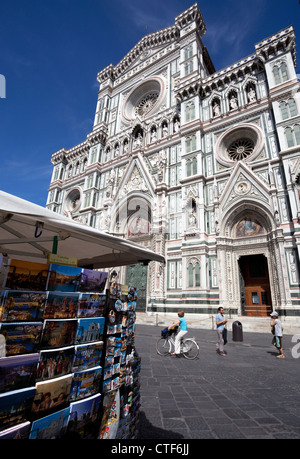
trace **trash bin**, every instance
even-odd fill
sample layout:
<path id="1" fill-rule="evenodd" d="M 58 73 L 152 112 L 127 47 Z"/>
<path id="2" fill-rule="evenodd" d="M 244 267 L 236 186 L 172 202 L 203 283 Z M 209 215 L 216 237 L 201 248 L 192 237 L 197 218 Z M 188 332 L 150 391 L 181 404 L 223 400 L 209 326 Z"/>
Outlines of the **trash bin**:
<path id="1" fill-rule="evenodd" d="M 243 341 L 243 331 L 241 322 L 237 321 L 234 321 L 232 325 L 232 340 L 235 341 Z"/>

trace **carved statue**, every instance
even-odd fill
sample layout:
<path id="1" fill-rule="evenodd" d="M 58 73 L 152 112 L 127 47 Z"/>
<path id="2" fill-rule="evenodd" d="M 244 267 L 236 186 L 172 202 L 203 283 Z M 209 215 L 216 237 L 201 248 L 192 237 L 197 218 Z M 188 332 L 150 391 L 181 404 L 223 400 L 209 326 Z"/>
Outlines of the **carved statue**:
<path id="1" fill-rule="evenodd" d="M 248 92 L 248 96 L 249 102 L 253 102 L 256 101 L 256 94 L 253 88 L 251 87 Z"/>
<path id="2" fill-rule="evenodd" d="M 134 141 L 134 148 L 138 148 L 138 147 L 142 146 L 142 142 L 143 138 L 140 132 L 139 132 L 137 136 Z"/>
<path id="3" fill-rule="evenodd" d="M 178 119 L 176 119 L 174 123 L 174 132 L 178 132 L 180 127 L 180 123 Z"/>
<path id="4" fill-rule="evenodd" d="M 215 103 L 213 106 L 214 117 L 215 116 L 220 116 L 220 107 L 218 103 Z"/>
<path id="5" fill-rule="evenodd" d="M 235 109 L 238 108 L 238 103 L 237 99 L 233 94 L 230 99 L 230 105 L 231 109 Z"/>
<path id="6" fill-rule="evenodd" d="M 151 137 L 150 141 L 153 142 L 155 142 L 157 139 L 157 133 L 155 128 L 153 128 L 151 132 Z"/>
<path id="7" fill-rule="evenodd" d="M 168 135 L 168 128 L 167 124 L 164 124 L 162 128 L 163 132 L 163 135 L 164 137 Z"/>
<path id="8" fill-rule="evenodd" d="M 192 228 L 196 227 L 197 220 L 196 218 L 196 214 L 194 210 L 192 211 L 191 211 L 189 216 L 188 223 L 189 228 Z"/>

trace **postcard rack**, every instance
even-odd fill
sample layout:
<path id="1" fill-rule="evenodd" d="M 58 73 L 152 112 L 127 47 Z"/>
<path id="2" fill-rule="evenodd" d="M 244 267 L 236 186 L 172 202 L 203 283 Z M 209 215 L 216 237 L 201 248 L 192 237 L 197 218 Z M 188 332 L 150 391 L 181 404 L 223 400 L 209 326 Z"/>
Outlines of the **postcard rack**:
<path id="1" fill-rule="evenodd" d="M 140 401 L 140 386 L 139 375 L 141 362 L 135 347 L 134 335 L 137 295 L 134 288 L 114 283 L 108 284 L 108 272 L 55 264 L 41 264 L 9 259 L 9 265 L 5 267 L 6 273 L 1 287 L 0 318 L 0 439 L 137 439 Z"/>

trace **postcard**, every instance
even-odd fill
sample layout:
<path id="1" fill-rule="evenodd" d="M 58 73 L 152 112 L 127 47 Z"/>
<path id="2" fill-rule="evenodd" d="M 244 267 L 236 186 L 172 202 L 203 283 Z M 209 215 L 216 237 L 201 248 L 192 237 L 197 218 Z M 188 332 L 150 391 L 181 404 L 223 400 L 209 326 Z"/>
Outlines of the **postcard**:
<path id="1" fill-rule="evenodd" d="M 83 269 L 82 271 L 81 280 L 79 288 L 80 291 L 85 292 L 98 292 L 100 293 L 104 291 L 108 275 L 108 272 L 93 270 L 87 269 Z"/>
<path id="2" fill-rule="evenodd" d="M 5 439 L 16 440 L 20 439 L 20 440 L 29 438 L 29 436 L 31 428 L 31 424 L 29 421 L 25 421 L 25 422 L 12 427 L 0 432 L 0 439 Z"/>
<path id="3" fill-rule="evenodd" d="M 94 341 L 98 341 L 102 340 L 104 329 L 105 317 L 100 317 L 102 318 L 78 319 L 78 325 L 76 337 L 75 344 L 81 344 Z"/>
<path id="4" fill-rule="evenodd" d="M 111 389 L 111 379 L 106 379 L 108 380 L 104 380 L 103 383 L 103 392 L 105 393 L 110 391 Z"/>
<path id="5" fill-rule="evenodd" d="M 17 390 L 22 388 L 29 387 L 34 385 L 36 380 L 37 367 L 39 359 L 39 353 L 31 354 L 17 356 L 13 356 L 0 359 L 0 392 L 7 392 Z"/>
<path id="6" fill-rule="evenodd" d="M 88 398 L 78 401 L 72 402 L 70 405 L 71 411 L 68 426 L 68 433 L 72 433 L 72 438 L 81 439 L 96 439 L 97 433 L 97 422 L 99 413 L 101 398 L 101 394 L 97 394 Z"/>
<path id="7" fill-rule="evenodd" d="M 77 316 L 80 318 L 101 317 L 105 317 L 106 296 L 105 294 L 81 293 L 78 303 L 78 309 Z"/>
<path id="8" fill-rule="evenodd" d="M 103 401 L 103 416 L 101 422 L 100 430 L 98 436 L 99 439 L 115 439 L 116 435 L 118 429 L 120 416 L 120 394 L 119 390 L 114 390 L 105 394 Z"/>
<path id="9" fill-rule="evenodd" d="M 0 324 L 0 334 L 4 335 L 6 342 L 6 356 L 22 354 L 35 353 L 39 348 L 40 341 L 43 325 L 42 323 L 35 322 L 27 323 L 4 323 Z"/>
<path id="10" fill-rule="evenodd" d="M 29 439 L 58 439 L 63 438 L 67 430 L 70 412 L 70 406 L 64 409 L 44 417 L 33 422 L 30 434 Z"/>
<path id="11" fill-rule="evenodd" d="M 48 264 L 43 264 L 31 262 L 20 260 L 11 259 L 7 277 L 4 286 L 4 288 L 15 290 L 45 291 L 47 282 L 48 274 Z"/>
<path id="12" fill-rule="evenodd" d="M 67 346 L 74 344 L 74 340 L 76 335 L 77 325 L 77 320 L 73 320 L 69 319 L 61 320 L 53 319 L 55 320 L 46 320 L 44 326 L 40 347 L 44 349 Z"/>
<path id="13" fill-rule="evenodd" d="M 0 429 L 5 429 L 14 425 L 21 423 L 28 420 L 30 415 L 31 406 L 35 395 L 36 389 L 35 387 L 30 387 L 19 390 L 17 390 L 0 394 Z"/>
<path id="14" fill-rule="evenodd" d="M 38 417 L 43 416 L 59 409 L 65 408 L 68 403 L 72 381 L 72 375 L 67 375 L 62 377 L 51 380 L 36 383 L 36 391 L 32 406 L 32 413 Z"/>
<path id="15" fill-rule="evenodd" d="M 111 378 L 112 376 L 113 366 L 108 366 L 104 368 L 104 374 L 103 379 L 106 380 Z"/>
<path id="16" fill-rule="evenodd" d="M 110 335 L 115 334 L 116 332 L 116 325 L 108 325 L 107 328 L 107 334 Z"/>
<path id="17" fill-rule="evenodd" d="M 37 373 L 37 381 L 41 381 L 58 377 L 71 373 L 74 357 L 75 349 L 73 346 L 53 350 L 41 351 L 40 354 L 40 360 L 38 364 Z"/>
<path id="18" fill-rule="evenodd" d="M 44 314 L 44 319 L 69 319 L 77 317 L 77 310 L 79 297 L 79 293 L 65 292 L 57 292 L 49 291 L 45 307 Z"/>
<path id="19" fill-rule="evenodd" d="M 49 275 L 48 279 L 47 290 L 52 291 L 56 290 L 60 291 L 77 292 L 80 284 L 81 278 L 81 274 L 82 268 L 72 266 L 51 264 L 49 266 Z"/>
<path id="20" fill-rule="evenodd" d="M 43 318 L 43 312 L 47 296 L 47 292 L 35 292 L 16 290 L 4 290 L 0 310 L 0 320 L 7 322 L 16 322 L 25 321 L 29 322 L 34 321 L 41 321 Z"/>
<path id="21" fill-rule="evenodd" d="M 111 389 L 113 390 L 118 389 L 120 384 L 119 381 L 119 377 L 115 377 L 117 378 L 112 379 L 111 384 Z"/>
<path id="22" fill-rule="evenodd" d="M 103 348 L 103 341 L 98 341 L 100 342 L 90 343 L 85 345 L 81 345 L 75 346 L 75 355 L 73 364 L 72 371 L 79 371 L 94 367 L 99 365 L 101 360 Z"/>
<path id="23" fill-rule="evenodd" d="M 73 375 L 73 379 L 70 394 L 70 401 L 78 400 L 84 398 L 88 397 L 95 394 L 95 393 L 99 392 L 100 388 L 102 371 L 102 367 L 99 366 L 94 368 L 82 371 L 83 372 L 75 372 Z"/>

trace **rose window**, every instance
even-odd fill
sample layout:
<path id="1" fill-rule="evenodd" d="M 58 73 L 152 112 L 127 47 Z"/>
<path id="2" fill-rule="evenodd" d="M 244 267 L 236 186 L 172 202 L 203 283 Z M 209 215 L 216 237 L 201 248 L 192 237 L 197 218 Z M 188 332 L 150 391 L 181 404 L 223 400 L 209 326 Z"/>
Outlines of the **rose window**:
<path id="1" fill-rule="evenodd" d="M 64 211 L 68 214 L 72 213 L 71 214 L 79 209 L 81 201 L 81 194 L 79 189 L 77 188 L 73 188 L 66 196 L 64 202 Z"/>
<path id="2" fill-rule="evenodd" d="M 230 158 L 231 159 L 235 161 L 243 160 L 244 159 L 251 155 L 254 149 L 254 145 L 253 141 L 247 138 L 242 138 L 231 143 L 227 150 L 227 152 Z"/>
<path id="3" fill-rule="evenodd" d="M 256 160 L 262 151 L 264 146 L 264 139 L 262 131 L 256 124 L 248 123 L 241 123 L 228 129 L 220 135 L 218 136 L 215 148 L 215 156 L 217 161 L 225 167 L 233 167 L 236 162 L 241 161 L 248 163 Z"/>
<path id="4" fill-rule="evenodd" d="M 152 115 L 157 112 L 160 106 L 165 100 L 167 93 L 165 79 L 159 76 L 154 76 L 150 78 L 143 80 L 143 82 L 135 86 L 126 96 L 123 103 L 121 115 L 124 122 L 130 122 L 136 119 L 137 116 L 143 119 L 148 116 Z"/>
<path id="5" fill-rule="evenodd" d="M 150 93 L 145 96 L 138 104 L 135 109 L 135 113 L 138 115 L 143 116 L 149 112 L 155 104 L 160 94 L 156 93 Z"/>

